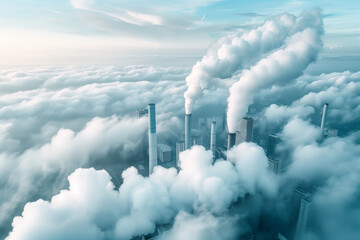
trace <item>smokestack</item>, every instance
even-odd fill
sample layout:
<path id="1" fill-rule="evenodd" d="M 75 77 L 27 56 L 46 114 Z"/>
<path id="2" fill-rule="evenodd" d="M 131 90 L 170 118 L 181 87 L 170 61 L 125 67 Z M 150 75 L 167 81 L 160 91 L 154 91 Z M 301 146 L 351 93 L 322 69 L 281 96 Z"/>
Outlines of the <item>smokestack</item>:
<path id="1" fill-rule="evenodd" d="M 156 128 L 156 119 L 155 104 L 152 103 L 148 105 L 149 121 L 148 119 L 149 127 L 149 175 L 153 172 L 153 168 L 157 165 L 157 147 Z"/>
<path id="2" fill-rule="evenodd" d="M 191 147 L 191 114 L 185 114 L 185 149 L 190 149 Z"/>
<path id="3" fill-rule="evenodd" d="M 213 153 L 213 157 L 215 157 L 216 141 L 216 121 L 212 121 L 211 126 L 211 132 L 210 145 L 210 149 L 212 152 Z"/>
<path id="4" fill-rule="evenodd" d="M 321 132 L 322 136 L 325 136 L 326 135 L 325 131 L 325 127 L 327 118 L 327 114 L 328 106 L 330 104 L 326 103 L 325 103 L 323 107 L 322 117 L 321 122 Z"/>
<path id="5" fill-rule="evenodd" d="M 228 150 L 230 150 L 235 144 L 236 137 L 236 133 L 228 133 Z"/>

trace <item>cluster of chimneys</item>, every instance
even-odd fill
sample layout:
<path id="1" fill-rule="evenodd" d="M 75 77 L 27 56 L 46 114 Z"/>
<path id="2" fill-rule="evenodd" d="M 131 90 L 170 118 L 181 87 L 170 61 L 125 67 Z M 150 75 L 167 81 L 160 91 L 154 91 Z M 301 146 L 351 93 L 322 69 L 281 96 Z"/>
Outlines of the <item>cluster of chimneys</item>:
<path id="1" fill-rule="evenodd" d="M 156 117 L 155 104 L 151 103 L 149 104 L 148 105 L 148 114 L 149 134 L 148 133 L 149 140 L 149 176 L 153 171 L 154 168 L 157 164 L 157 153 L 156 146 L 157 148 L 156 127 Z M 191 147 L 191 114 L 186 114 L 185 117 L 185 149 L 190 149 Z M 216 142 L 216 123 L 214 120 L 211 124 L 211 130 L 210 149 L 213 153 L 213 155 L 215 154 Z"/>
<path id="2" fill-rule="evenodd" d="M 153 172 L 153 168 L 157 165 L 157 151 L 156 146 L 157 148 L 156 127 L 156 117 L 155 104 L 151 103 L 148 105 L 149 129 L 149 176 Z M 185 114 L 185 149 L 190 149 L 192 144 L 191 143 L 191 120 L 192 114 Z M 216 140 L 216 122 L 212 120 L 211 127 L 210 149 L 212 152 L 215 156 Z M 329 103 L 324 103 L 323 110 L 321 122 L 321 127 L 320 125 L 322 137 L 326 137 L 327 133 L 326 132 L 326 127 L 325 129 L 328 107 Z M 228 132 L 228 142 L 227 149 L 229 150 L 235 145 L 236 141 L 236 133 L 232 133 Z"/>

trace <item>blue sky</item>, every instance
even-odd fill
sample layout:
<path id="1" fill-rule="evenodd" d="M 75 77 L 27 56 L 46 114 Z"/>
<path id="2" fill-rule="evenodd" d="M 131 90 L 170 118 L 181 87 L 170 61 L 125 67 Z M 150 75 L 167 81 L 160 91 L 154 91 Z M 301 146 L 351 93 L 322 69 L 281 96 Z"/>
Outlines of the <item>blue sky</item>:
<path id="1" fill-rule="evenodd" d="M 181 59 L 182 63 L 186 62 L 192 65 L 194 61 L 203 55 L 207 47 L 218 38 L 233 32 L 244 31 L 248 28 L 260 23 L 271 16 L 285 12 L 296 14 L 315 7 L 321 7 L 324 16 L 325 32 L 324 42 L 325 47 L 321 57 L 360 57 L 360 2 L 353 0 L 343 2 L 330 0 L 310 1 L 270 1 L 200 0 L 196 1 L 186 0 L 179 1 L 153 0 L 135 1 L 131 0 L 4 0 L 0 2 L 0 65 L 89 64 L 140 64 L 170 62 L 175 64 Z"/>

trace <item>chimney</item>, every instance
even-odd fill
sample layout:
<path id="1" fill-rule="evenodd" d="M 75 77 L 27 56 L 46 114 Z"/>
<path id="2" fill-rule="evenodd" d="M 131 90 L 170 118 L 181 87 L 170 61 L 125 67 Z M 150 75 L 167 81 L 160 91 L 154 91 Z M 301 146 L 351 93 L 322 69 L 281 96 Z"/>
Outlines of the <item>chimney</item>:
<path id="1" fill-rule="evenodd" d="M 185 114 L 185 149 L 190 149 L 191 147 L 191 114 Z"/>
<path id="2" fill-rule="evenodd" d="M 210 146 L 210 150 L 212 151 L 213 155 L 213 157 L 215 157 L 216 143 L 216 121 L 212 121 L 211 126 L 211 131 Z"/>
<path id="3" fill-rule="evenodd" d="M 325 103 L 323 107 L 322 117 L 321 122 L 321 127 L 320 125 L 322 137 L 325 137 L 323 136 L 327 135 L 325 131 L 327 117 L 328 105 L 330 104 L 326 103 Z"/>
<path id="4" fill-rule="evenodd" d="M 236 133 L 228 133 L 228 145 L 227 150 L 229 151 L 235 144 L 236 137 Z"/>
<path id="5" fill-rule="evenodd" d="M 153 172 L 153 168 L 157 165 L 157 147 L 156 128 L 156 119 L 155 104 L 152 103 L 148 105 L 149 119 L 148 117 L 149 127 L 149 175 Z"/>

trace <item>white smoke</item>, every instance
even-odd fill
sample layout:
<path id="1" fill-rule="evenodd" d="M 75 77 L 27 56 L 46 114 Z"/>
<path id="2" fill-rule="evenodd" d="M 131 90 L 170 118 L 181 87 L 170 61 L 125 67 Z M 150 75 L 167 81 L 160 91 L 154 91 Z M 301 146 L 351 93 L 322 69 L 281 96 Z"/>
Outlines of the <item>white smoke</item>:
<path id="1" fill-rule="evenodd" d="M 14 218 L 13 229 L 6 240 L 57 239 L 130 239 L 135 236 L 145 235 L 154 232 L 157 225 L 171 222 L 180 211 L 191 212 L 205 211 L 212 214 L 219 214 L 226 213 L 230 205 L 246 194 L 262 191 L 266 194 L 274 194 L 277 188 L 277 184 L 270 172 L 266 171 L 267 163 L 266 157 L 262 149 L 253 144 L 244 143 L 230 151 L 229 161 L 219 161 L 212 165 L 212 153 L 199 146 L 195 146 L 190 150 L 184 151 L 180 156 L 182 170 L 178 173 L 174 168 L 168 169 L 156 167 L 153 174 L 148 178 L 142 177 L 133 166 L 122 173 L 124 181 L 117 192 L 114 187 L 107 172 L 103 170 L 99 171 L 92 169 L 78 169 L 69 176 L 69 190 L 63 190 L 49 202 L 41 200 L 26 204 L 22 216 Z M 202 232 L 207 228 L 199 225 L 196 230 Z M 251 169 L 251 174 L 245 175 L 245 169 Z M 203 217 L 193 221 L 202 221 Z"/>
<path id="2" fill-rule="evenodd" d="M 319 16 L 311 16 L 311 14 L 305 13 L 296 18 L 294 15 L 285 14 L 274 17 L 266 21 L 263 25 L 234 37 L 235 36 L 229 36 L 222 39 L 210 49 L 204 57 L 193 66 L 192 71 L 186 79 L 188 88 L 184 95 L 185 99 L 185 110 L 187 114 L 191 113 L 195 101 L 203 94 L 204 90 L 210 89 L 216 87 L 216 79 L 223 79 L 231 77 L 237 71 L 252 65 L 262 58 L 264 54 L 268 54 L 282 46 L 288 37 L 302 31 L 307 28 L 311 28 L 318 29 L 321 24 L 321 20 Z"/>
<path id="3" fill-rule="evenodd" d="M 249 105 L 253 103 L 253 96 L 257 90 L 271 86 L 275 84 L 286 84 L 300 76 L 309 64 L 315 61 L 316 57 L 322 46 L 321 36 L 323 32 L 322 20 L 319 11 L 314 11 L 304 14 L 306 21 L 301 18 L 297 18 L 296 25 L 303 25 L 302 30 L 291 35 L 287 38 L 283 46 L 266 57 L 262 59 L 248 70 L 244 70 L 239 81 L 233 84 L 230 89 L 230 95 L 228 99 L 228 106 L 227 119 L 230 132 L 235 132 L 237 124 L 246 113 Z"/>
<path id="4" fill-rule="evenodd" d="M 227 240 L 234 239 L 238 236 L 239 228 L 235 217 L 228 217 L 223 216 L 221 217 L 217 217 L 207 212 L 203 213 L 198 216 L 195 216 L 185 212 L 180 212 L 176 217 L 173 226 L 170 231 L 166 232 L 160 236 L 160 240 L 165 240 L 169 239 L 176 240 L 180 240 L 184 239 L 191 240 L 218 240 L 222 239 Z"/>

